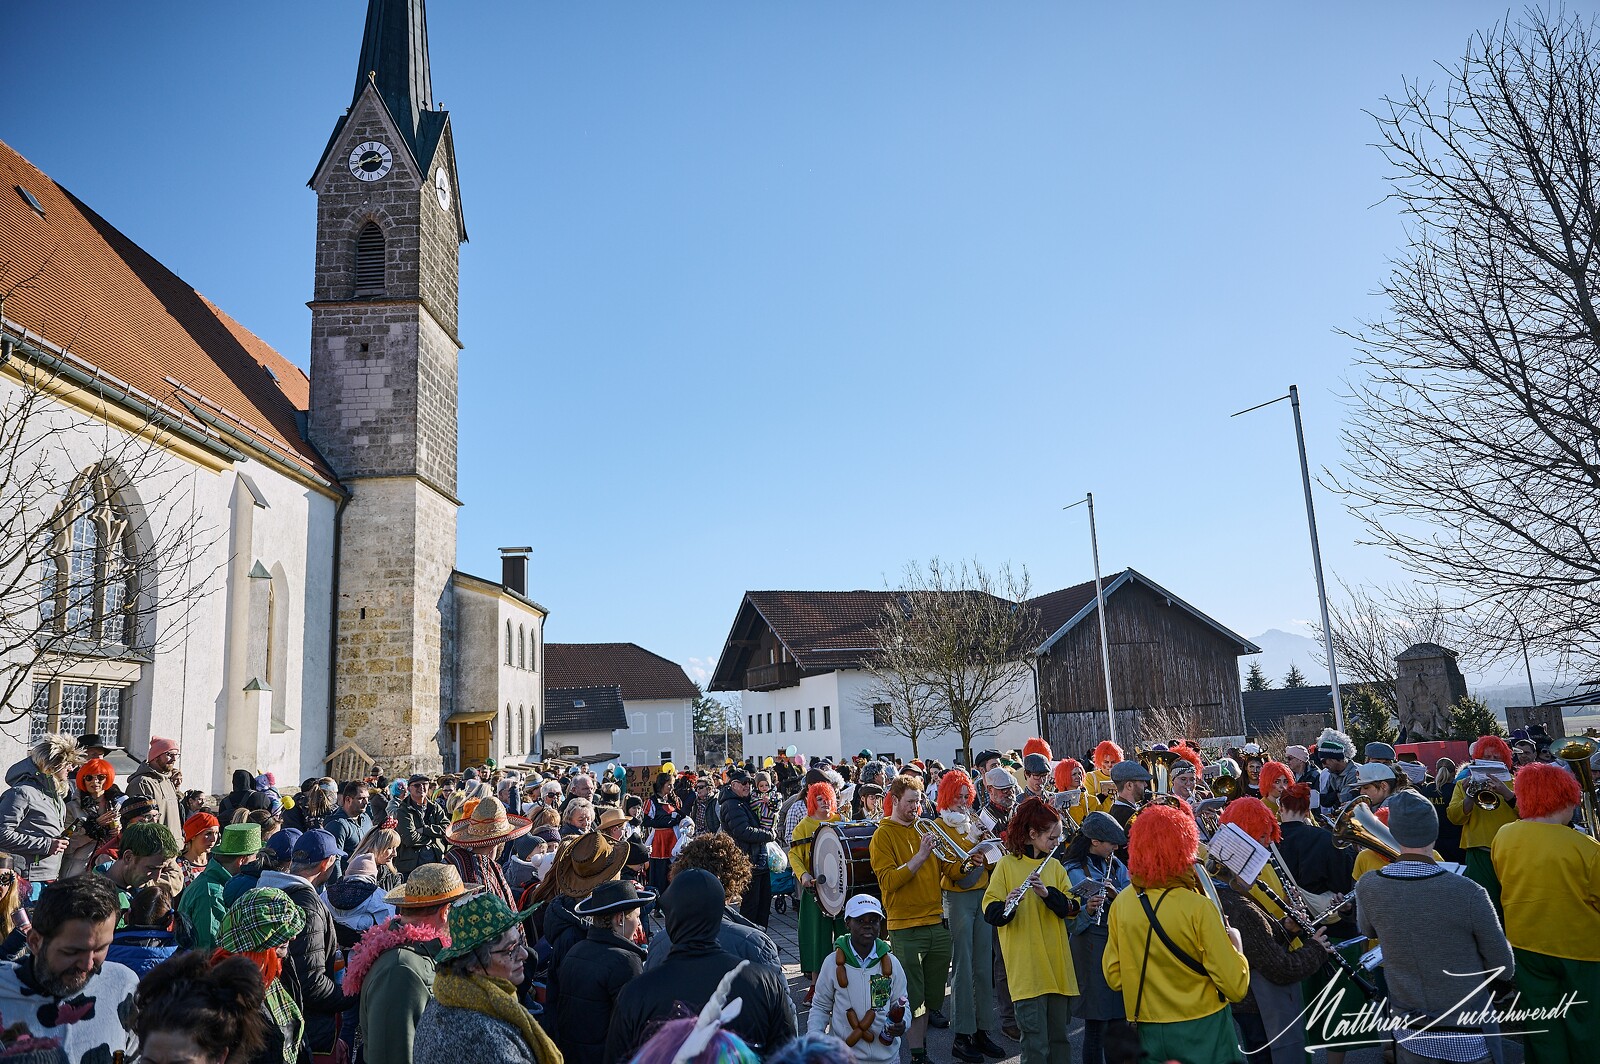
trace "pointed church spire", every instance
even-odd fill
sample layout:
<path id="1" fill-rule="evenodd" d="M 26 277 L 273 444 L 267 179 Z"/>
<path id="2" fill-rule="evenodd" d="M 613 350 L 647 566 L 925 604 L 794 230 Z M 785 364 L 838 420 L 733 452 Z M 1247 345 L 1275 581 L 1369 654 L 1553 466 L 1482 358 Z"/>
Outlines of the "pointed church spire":
<path id="1" fill-rule="evenodd" d="M 428 121 L 421 116 L 433 110 L 425 8 L 425 0 L 370 0 L 352 103 L 359 98 L 370 80 L 375 81 L 379 94 L 416 154 L 419 140 L 419 127 Z"/>

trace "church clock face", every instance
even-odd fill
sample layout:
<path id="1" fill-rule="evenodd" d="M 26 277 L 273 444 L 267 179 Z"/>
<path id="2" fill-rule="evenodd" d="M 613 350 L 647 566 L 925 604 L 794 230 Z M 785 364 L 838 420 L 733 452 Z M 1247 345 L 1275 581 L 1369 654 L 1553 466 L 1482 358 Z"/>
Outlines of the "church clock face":
<path id="1" fill-rule="evenodd" d="M 437 201 L 441 209 L 448 212 L 451 206 L 452 196 L 451 182 L 446 168 L 442 166 L 436 171 L 435 183 L 435 189 Z"/>
<path id="2" fill-rule="evenodd" d="M 368 141 L 356 145 L 349 155 L 348 166 L 353 176 L 362 181 L 376 181 L 387 175 L 393 167 L 393 157 L 391 149 L 385 144 L 375 141 Z"/>

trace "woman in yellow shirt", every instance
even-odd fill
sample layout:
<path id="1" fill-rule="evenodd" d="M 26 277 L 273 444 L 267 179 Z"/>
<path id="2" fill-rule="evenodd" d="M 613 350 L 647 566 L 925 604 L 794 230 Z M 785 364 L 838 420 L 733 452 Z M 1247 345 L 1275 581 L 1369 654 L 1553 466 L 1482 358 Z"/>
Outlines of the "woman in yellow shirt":
<path id="1" fill-rule="evenodd" d="M 1112 766 L 1124 759 L 1124 752 L 1118 744 L 1109 740 L 1099 742 L 1093 753 L 1094 769 L 1086 778 L 1086 795 L 1090 808 L 1108 812 L 1116 794 L 1116 786 L 1111 779 L 1110 773 Z"/>
<path id="2" fill-rule="evenodd" d="M 1504 915 L 1500 897 L 1500 887 L 1490 853 L 1494 837 L 1501 828 L 1518 820 L 1513 781 L 1493 783 L 1489 788 L 1500 798 L 1496 808 L 1488 809 L 1466 792 L 1470 775 L 1463 773 L 1456 785 L 1447 810 L 1448 820 L 1462 827 L 1461 840 L 1466 876 L 1484 887 L 1504 924 Z M 1472 759 L 1499 759 L 1510 771 L 1513 761 L 1509 746 L 1502 737 L 1480 736 L 1469 749 Z"/>
<path id="3" fill-rule="evenodd" d="M 1492 842 L 1492 860 L 1501 888 L 1505 933 L 1515 956 L 1515 981 L 1525 1009 L 1550 1009 L 1555 1019 L 1531 1025 L 1524 1037 L 1526 1059 L 1532 1064 L 1592 1059 L 1600 1039 L 1600 933 L 1600 843 L 1568 826 L 1581 800 L 1581 787 L 1573 775 L 1557 765 L 1534 763 L 1517 770 L 1515 781 L 1521 820 L 1501 828 Z M 1559 1010 L 1563 995 L 1570 993 L 1582 1004 Z"/>
<path id="4" fill-rule="evenodd" d="M 1225 926 L 1218 905 L 1202 891 L 1194 867 L 1199 842 L 1197 825 L 1187 811 L 1152 805 L 1140 811 L 1129 833 L 1129 869 L 1134 889 L 1121 892 L 1111 905 L 1108 938 L 1102 966 L 1108 985 L 1122 993 L 1128 1018 L 1136 1023 L 1142 1049 L 1154 1060 L 1180 1059 L 1191 1064 L 1236 1064 L 1241 1058 L 1228 1004 L 1242 1000 L 1249 989 L 1249 970 L 1237 932 Z M 1187 960 L 1154 936 L 1156 925 Z"/>
<path id="5" fill-rule="evenodd" d="M 1259 775 L 1260 797 L 1276 818 L 1281 810 L 1280 801 L 1283 794 L 1295 780 L 1287 765 L 1276 761 L 1269 760 L 1261 767 Z"/>
<path id="6" fill-rule="evenodd" d="M 984 898 L 984 919 L 996 928 L 1008 975 L 1009 987 L 1022 1037 L 1021 1058 L 1023 1064 L 1072 1064 L 1068 1031 L 1072 1023 L 1070 999 L 1078 993 L 1066 923 L 1079 912 L 1065 868 L 1051 857 L 1063 834 L 1061 817 L 1049 803 L 1030 797 L 1020 803 L 1007 824 L 1004 841 L 1008 853 L 993 870 Z"/>
<path id="7" fill-rule="evenodd" d="M 816 880 L 812 872 L 812 843 L 819 826 L 839 821 L 836 792 L 830 783 L 823 781 L 809 785 L 805 797 L 807 814 L 798 823 L 792 836 L 788 855 L 790 867 L 802 887 L 798 908 L 797 933 L 801 969 L 813 986 L 824 959 L 832 952 L 836 938 L 845 933 L 842 921 L 824 916 L 812 888 Z"/>
<path id="8" fill-rule="evenodd" d="M 1098 801 L 1092 803 L 1085 786 L 1085 775 L 1082 765 L 1073 758 L 1064 758 L 1055 764 L 1052 771 L 1055 793 L 1052 797 L 1052 804 L 1060 811 L 1070 815 L 1075 823 L 1081 826 L 1088 814 L 1099 809 Z"/>

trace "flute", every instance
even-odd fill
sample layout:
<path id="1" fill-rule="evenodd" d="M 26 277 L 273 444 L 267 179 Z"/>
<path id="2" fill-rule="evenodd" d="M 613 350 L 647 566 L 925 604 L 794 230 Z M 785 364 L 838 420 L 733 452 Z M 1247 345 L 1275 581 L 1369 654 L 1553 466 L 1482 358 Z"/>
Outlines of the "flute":
<path id="1" fill-rule="evenodd" d="M 1051 857 L 1047 854 L 1017 888 L 1013 889 L 1008 895 L 1006 903 L 1002 911 L 1003 918 L 1008 919 L 1014 914 L 1023 898 L 1033 886 L 1040 882 L 1040 873 L 1044 865 Z"/>

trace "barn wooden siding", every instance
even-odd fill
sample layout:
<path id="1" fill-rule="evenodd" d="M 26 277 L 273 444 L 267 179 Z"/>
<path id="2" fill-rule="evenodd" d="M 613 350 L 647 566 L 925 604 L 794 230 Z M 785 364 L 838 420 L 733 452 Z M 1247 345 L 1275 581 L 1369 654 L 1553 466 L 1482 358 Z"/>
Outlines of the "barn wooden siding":
<path id="1" fill-rule="evenodd" d="M 1118 743 L 1130 749 L 1136 740 L 1141 710 L 1158 707 L 1189 707 L 1195 718 L 1195 735 L 1242 735 L 1244 730 L 1237 644 L 1142 585 L 1132 582 L 1107 600 L 1107 622 L 1113 692 L 1117 705 Z M 1098 624 L 1092 614 L 1061 638 L 1039 662 L 1040 701 L 1045 713 L 1047 737 L 1057 755 L 1079 756 L 1108 735 Z"/>

